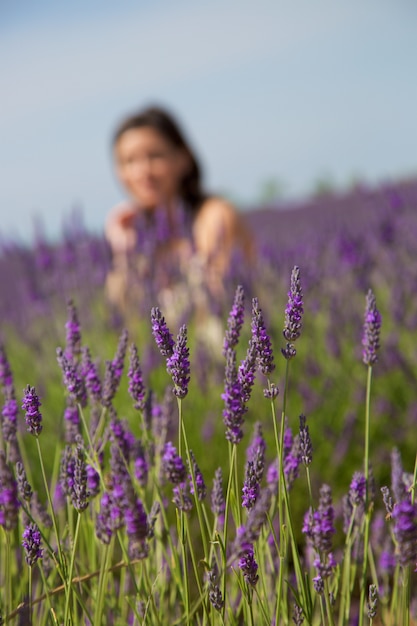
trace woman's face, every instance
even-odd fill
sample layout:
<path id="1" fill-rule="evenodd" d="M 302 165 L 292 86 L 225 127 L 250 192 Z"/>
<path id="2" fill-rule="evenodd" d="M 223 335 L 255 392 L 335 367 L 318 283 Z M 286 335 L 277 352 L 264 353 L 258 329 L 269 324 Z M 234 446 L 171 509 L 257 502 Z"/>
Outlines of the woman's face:
<path id="1" fill-rule="evenodd" d="M 181 181 L 190 166 L 188 155 L 185 151 L 176 147 L 156 130 L 150 127 L 143 127 L 125 131 L 118 140 L 115 146 L 115 152 L 116 168 L 119 179 L 133 198 L 138 201 L 140 205 L 148 209 L 155 208 L 164 204 L 168 204 L 179 194 Z"/>

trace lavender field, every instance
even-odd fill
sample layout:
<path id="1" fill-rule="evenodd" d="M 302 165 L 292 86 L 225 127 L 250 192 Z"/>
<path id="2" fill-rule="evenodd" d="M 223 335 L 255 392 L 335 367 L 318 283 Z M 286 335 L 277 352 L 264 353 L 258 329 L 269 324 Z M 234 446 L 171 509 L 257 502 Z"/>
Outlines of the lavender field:
<path id="1" fill-rule="evenodd" d="M 417 506 L 415 502 L 417 398 L 416 394 L 417 264 L 417 181 L 312 198 L 297 206 L 259 209 L 246 215 L 258 249 L 258 264 L 248 269 L 236 258 L 222 297 L 210 300 L 202 285 L 181 287 L 174 295 L 155 289 L 154 276 L 148 276 L 137 290 L 133 273 L 130 303 L 122 313 L 106 301 L 104 285 L 111 264 L 105 241 L 85 231 L 79 219 L 67 224 L 61 242 L 52 244 L 39 235 L 31 247 L 3 240 L 0 255 L 0 398 L 2 405 L 0 453 L 0 608 L 2 624 L 339 624 L 413 624 L 417 614 Z"/>

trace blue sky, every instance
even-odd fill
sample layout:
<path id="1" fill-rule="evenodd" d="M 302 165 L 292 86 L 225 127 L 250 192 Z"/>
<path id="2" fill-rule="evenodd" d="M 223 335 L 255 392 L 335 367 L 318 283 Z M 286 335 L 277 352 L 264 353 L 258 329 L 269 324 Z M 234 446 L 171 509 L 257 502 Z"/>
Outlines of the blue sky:
<path id="1" fill-rule="evenodd" d="M 81 206 L 88 228 L 101 231 L 107 211 L 124 196 L 112 171 L 110 140 L 114 127 L 125 114 L 153 101 L 167 106 L 179 117 L 204 165 L 207 188 L 228 194 L 244 207 L 258 197 L 264 181 L 272 178 L 282 182 L 285 193 L 291 197 L 307 195 L 319 178 L 329 177 L 341 188 L 356 176 L 372 183 L 417 173 L 417 67 L 417 4 L 412 0 L 393 1 L 275 0 L 210 0 L 97 1 L 3 0 L 0 4 L 0 72 L 2 87 L 0 106 L 0 232 L 26 239 L 33 231 L 33 215 L 42 217 L 49 235 L 58 234 L 63 218 L 75 206 Z"/>

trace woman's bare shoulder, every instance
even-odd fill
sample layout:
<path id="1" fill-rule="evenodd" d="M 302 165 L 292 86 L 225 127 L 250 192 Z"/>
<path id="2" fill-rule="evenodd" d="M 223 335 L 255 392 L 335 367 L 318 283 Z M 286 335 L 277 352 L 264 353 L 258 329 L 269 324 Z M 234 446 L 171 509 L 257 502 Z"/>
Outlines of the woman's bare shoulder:
<path id="1" fill-rule="evenodd" d="M 209 224 L 213 226 L 217 225 L 222 226 L 232 225 L 239 219 L 236 207 L 228 200 L 220 196 L 211 196 L 204 200 L 204 201 L 201 205 L 196 217 L 196 222 L 200 224 L 201 226 Z"/>

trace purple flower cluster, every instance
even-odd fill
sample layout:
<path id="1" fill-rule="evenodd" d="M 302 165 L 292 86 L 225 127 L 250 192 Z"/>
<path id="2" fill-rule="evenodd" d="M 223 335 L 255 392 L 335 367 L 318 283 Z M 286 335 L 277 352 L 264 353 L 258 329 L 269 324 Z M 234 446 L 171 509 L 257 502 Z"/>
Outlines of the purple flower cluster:
<path id="1" fill-rule="evenodd" d="M 358 506 L 365 503 L 366 495 L 366 479 L 364 475 L 360 472 L 355 472 L 352 478 L 349 491 L 349 499 L 352 506 Z"/>
<path id="2" fill-rule="evenodd" d="M 151 311 L 152 333 L 162 356 L 171 357 L 174 351 L 174 341 L 169 329 L 161 312 L 158 307 L 154 307 Z"/>
<path id="3" fill-rule="evenodd" d="M 117 386 L 119 385 L 121 377 L 123 372 L 124 366 L 124 362 L 126 354 L 128 342 L 128 332 L 125 328 L 120 335 L 115 355 L 112 362 L 113 368 L 113 373 L 117 382 Z"/>
<path id="4" fill-rule="evenodd" d="M 38 527 L 35 523 L 29 523 L 25 529 L 23 533 L 23 538 L 22 545 L 25 551 L 25 558 L 26 562 L 30 567 L 34 566 L 38 559 L 41 559 L 43 555 L 43 551 L 41 547 L 41 534 Z"/>
<path id="5" fill-rule="evenodd" d="M 25 390 L 25 391 L 22 403 L 22 408 L 26 414 L 25 418 L 28 432 L 38 438 L 42 430 L 42 415 L 39 409 L 41 403 L 34 387 L 28 385 Z"/>
<path id="6" fill-rule="evenodd" d="M 60 481 L 63 492 L 66 496 L 70 498 L 73 505 L 76 510 L 81 513 L 88 507 L 90 494 L 87 485 L 88 477 L 85 456 L 85 452 L 82 443 L 81 437 L 79 437 L 75 446 L 67 445 L 62 456 L 60 470 Z"/>
<path id="7" fill-rule="evenodd" d="M 315 512 L 310 508 L 305 517 L 302 531 L 310 540 L 317 554 L 314 564 L 318 571 L 318 577 L 321 579 L 327 578 L 335 566 L 335 562 L 332 552 L 332 537 L 335 532 L 334 521 L 335 514 L 332 502 L 331 490 L 328 485 L 322 485 L 320 492 L 319 508 Z"/>
<path id="8" fill-rule="evenodd" d="M 17 427 L 18 405 L 16 398 L 11 369 L 3 346 L 0 343 L 0 389 L 3 393 L 4 397 L 4 403 L 1 415 L 1 427 L 4 440 L 10 443 L 14 448 L 18 449 L 17 436 Z"/>
<path id="9" fill-rule="evenodd" d="M 145 407 L 145 388 L 138 353 L 136 346 L 133 343 L 130 348 L 130 364 L 128 372 L 129 383 L 128 390 L 134 402 L 135 409 L 143 411 Z"/>
<path id="10" fill-rule="evenodd" d="M 177 453 L 175 446 L 171 442 L 167 442 L 164 447 L 162 458 L 162 469 L 166 477 L 172 484 L 177 485 L 185 481 L 187 475 L 186 468 L 182 459 Z"/>
<path id="11" fill-rule="evenodd" d="M 221 396 L 225 404 L 223 411 L 223 420 L 226 427 L 226 437 L 232 444 L 238 444 L 241 440 L 243 436 L 243 432 L 241 427 L 243 424 L 244 416 L 247 410 L 242 392 L 242 384 L 239 379 L 236 366 L 236 354 L 234 350 L 228 349 L 226 358 L 227 358 L 225 373 L 225 381 L 224 392 Z"/>
<path id="12" fill-rule="evenodd" d="M 313 455 L 313 448 L 308 426 L 306 423 L 306 418 L 302 413 L 299 418 L 300 423 L 299 436 L 299 446 L 300 458 L 303 464 L 307 466 L 311 464 Z"/>
<path id="13" fill-rule="evenodd" d="M 220 467 L 216 469 L 213 482 L 213 486 L 211 494 L 211 509 L 213 513 L 218 519 L 221 526 L 224 522 L 225 506 L 225 499 L 223 489 L 223 479 L 222 470 Z"/>
<path id="14" fill-rule="evenodd" d="M 79 356 L 81 349 L 81 333 L 77 310 L 72 300 L 69 300 L 67 307 L 67 321 L 65 325 L 66 331 L 66 348 L 65 353 L 69 359 L 75 359 Z"/>
<path id="15" fill-rule="evenodd" d="M 225 334 L 223 346 L 223 355 L 226 356 L 229 349 L 233 349 L 237 346 L 244 320 L 245 299 L 243 286 L 239 285 L 237 286 L 232 307 L 227 322 L 227 328 Z"/>
<path id="16" fill-rule="evenodd" d="M 108 489 L 101 497 L 100 510 L 96 520 L 96 534 L 103 543 L 109 543 L 112 535 L 116 531 L 125 526 L 128 538 L 128 554 L 133 559 L 144 559 L 148 553 L 147 539 L 149 530 L 147 516 L 141 500 L 136 495 L 130 474 L 118 444 L 114 441 L 111 445 L 110 450 L 111 456 L 110 460 L 111 474 L 108 483 Z"/>
<path id="17" fill-rule="evenodd" d="M 0 449 L 0 525 L 7 531 L 11 531 L 17 526 L 18 520 L 18 512 L 20 504 L 18 498 L 18 494 L 17 485 L 12 472 L 7 463 L 4 452 Z"/>
<path id="18" fill-rule="evenodd" d="M 166 361 L 167 371 L 171 375 L 174 385 L 174 394 L 179 398 L 184 398 L 188 392 L 188 386 L 190 379 L 190 372 L 189 349 L 187 345 L 187 329 L 184 324 L 179 331 L 172 355 L 168 356 Z"/>
<path id="19" fill-rule="evenodd" d="M 399 563 L 403 566 L 410 564 L 415 564 L 417 560 L 417 504 L 413 504 L 408 498 L 396 503 L 392 513 L 392 517 L 394 524 L 393 530 L 397 545 Z"/>
<path id="20" fill-rule="evenodd" d="M 365 365 L 372 366 L 378 361 L 377 353 L 379 349 L 379 343 L 382 318 L 376 306 L 376 300 L 372 290 L 369 290 L 366 297 L 366 302 L 362 340 L 363 352 L 363 361 Z"/>
<path id="21" fill-rule="evenodd" d="M 239 557 L 238 565 L 243 574 L 244 579 L 249 585 L 253 587 L 257 584 L 259 577 L 257 573 L 258 569 L 258 565 L 255 559 L 254 552 L 253 544 L 249 543 L 243 543 L 240 550 Z"/>
<path id="22" fill-rule="evenodd" d="M 93 403 L 98 404 L 101 402 L 102 387 L 96 366 L 93 362 L 91 358 L 90 352 L 87 346 L 84 346 L 81 350 L 82 355 L 81 360 L 81 374 L 85 382 L 85 385 L 89 396 Z"/>
<path id="23" fill-rule="evenodd" d="M 271 341 L 266 329 L 262 311 L 259 306 L 258 298 L 253 298 L 252 303 L 252 320 L 251 322 L 252 338 L 256 347 L 257 353 L 257 365 L 260 371 L 266 376 L 268 376 L 274 371 L 275 367 Z"/>
<path id="24" fill-rule="evenodd" d="M 56 355 L 57 353 L 57 360 L 61 368 L 64 384 L 69 394 L 74 401 L 74 402 L 78 403 L 83 407 L 85 407 L 87 402 L 87 394 L 84 380 L 80 374 L 77 366 L 71 358 L 68 358 L 61 348 L 57 348 Z"/>
<path id="25" fill-rule="evenodd" d="M 303 305 L 303 295 L 300 280 L 300 271 L 298 267 L 294 265 L 291 275 L 290 291 L 288 293 L 288 301 L 285 312 L 285 320 L 284 324 L 283 335 L 287 342 L 286 348 L 282 350 L 283 355 L 287 360 L 294 357 L 297 354 L 293 343 L 300 337 L 302 325 Z"/>
<path id="26" fill-rule="evenodd" d="M 200 501 L 204 499 L 206 496 L 207 491 L 203 475 L 198 465 L 194 454 L 192 450 L 190 450 L 190 457 L 192 465 L 192 472 L 194 476 L 197 496 Z M 191 473 L 188 478 L 189 478 L 190 490 L 191 494 L 194 495 L 194 487 Z"/>

